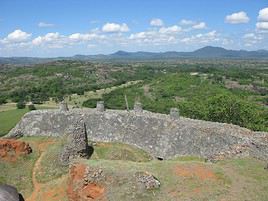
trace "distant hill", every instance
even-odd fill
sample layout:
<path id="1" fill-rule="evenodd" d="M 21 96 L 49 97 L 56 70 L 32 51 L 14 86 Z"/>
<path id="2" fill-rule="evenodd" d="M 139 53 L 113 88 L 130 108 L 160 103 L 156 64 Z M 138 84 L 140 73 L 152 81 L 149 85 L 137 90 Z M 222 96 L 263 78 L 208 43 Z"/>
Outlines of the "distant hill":
<path id="1" fill-rule="evenodd" d="M 79 60 L 83 61 L 98 60 L 152 60 L 169 59 L 190 58 L 213 59 L 211 58 L 220 59 L 268 59 L 268 51 L 266 50 L 249 51 L 245 50 L 228 50 L 224 48 L 220 47 L 207 46 L 200 49 L 196 50 L 192 52 L 178 52 L 174 51 L 154 53 L 155 52 L 144 52 L 142 51 L 134 52 L 118 51 L 112 54 L 104 55 L 105 54 L 91 55 L 77 55 L 70 57 L 43 58 L 31 57 L 0 57 L 0 64 L 33 64 L 44 63 L 52 61 L 61 60 Z"/>

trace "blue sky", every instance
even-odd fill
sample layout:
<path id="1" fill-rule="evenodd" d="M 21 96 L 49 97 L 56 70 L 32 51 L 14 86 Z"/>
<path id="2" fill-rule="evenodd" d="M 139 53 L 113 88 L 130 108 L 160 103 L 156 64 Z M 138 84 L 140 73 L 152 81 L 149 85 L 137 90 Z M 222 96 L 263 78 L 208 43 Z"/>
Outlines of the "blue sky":
<path id="1" fill-rule="evenodd" d="M 165 51 L 190 51 L 207 45 L 220 46 L 229 49 L 245 49 L 249 50 L 268 49 L 268 0 L 146 0 L 109 0 L 15 0 L 0 0 L 0 56 L 36 56 L 45 57 L 68 56 L 78 54 L 88 54 L 111 53 L 118 50 L 133 51 L 150 51 L 154 52 Z"/>

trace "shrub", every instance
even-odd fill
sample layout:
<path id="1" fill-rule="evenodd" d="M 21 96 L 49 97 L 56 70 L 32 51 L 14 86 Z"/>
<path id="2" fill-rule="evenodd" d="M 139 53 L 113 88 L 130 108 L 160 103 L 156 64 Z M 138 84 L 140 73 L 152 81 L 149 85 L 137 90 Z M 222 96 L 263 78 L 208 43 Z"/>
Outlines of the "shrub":
<path id="1" fill-rule="evenodd" d="M 28 109 L 31 110 L 36 110 L 36 106 L 35 108 L 34 104 L 30 104 L 29 106 L 28 104 Z"/>
<path id="2" fill-rule="evenodd" d="M 26 105 L 25 104 L 23 101 L 19 101 L 16 106 L 17 106 L 17 109 L 24 109 Z"/>

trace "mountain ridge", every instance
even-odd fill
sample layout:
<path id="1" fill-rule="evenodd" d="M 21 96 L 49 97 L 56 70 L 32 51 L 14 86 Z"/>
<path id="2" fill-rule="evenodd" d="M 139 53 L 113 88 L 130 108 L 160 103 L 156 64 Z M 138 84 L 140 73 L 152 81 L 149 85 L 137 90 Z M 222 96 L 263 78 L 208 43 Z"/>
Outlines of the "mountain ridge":
<path id="1" fill-rule="evenodd" d="M 231 50 L 220 47 L 210 46 L 205 46 L 205 47 L 189 52 L 179 52 L 175 51 L 157 52 L 151 52 L 143 51 L 131 52 L 120 50 L 111 54 L 104 54 L 88 55 L 78 54 L 73 56 L 67 57 L 42 58 L 40 57 L 0 57 L 0 64 L 33 64 L 44 63 L 52 61 L 63 60 L 79 60 L 83 61 L 98 60 L 118 60 L 116 59 L 122 60 L 126 59 L 127 60 L 150 60 L 171 59 L 190 58 L 211 59 L 215 58 L 216 59 L 268 59 L 268 50 L 263 50 L 265 49 L 252 51 L 246 50 Z"/>

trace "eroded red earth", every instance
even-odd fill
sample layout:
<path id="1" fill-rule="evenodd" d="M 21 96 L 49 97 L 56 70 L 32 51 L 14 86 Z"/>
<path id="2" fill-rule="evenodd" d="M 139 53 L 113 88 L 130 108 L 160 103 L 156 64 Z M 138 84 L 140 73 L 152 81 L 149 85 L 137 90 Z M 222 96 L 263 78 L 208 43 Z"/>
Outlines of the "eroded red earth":
<path id="1" fill-rule="evenodd" d="M 82 164 L 74 164 L 70 169 L 69 181 L 67 190 L 67 194 L 70 201 L 77 201 L 100 200 L 104 201 L 105 200 L 104 196 L 105 188 L 98 184 L 92 183 L 85 184 L 84 180 L 84 176 L 86 171 L 86 166 Z"/>
<path id="2" fill-rule="evenodd" d="M 29 145 L 29 144 L 22 141 L 17 140 L 13 139 L 1 139 L 0 142 L 0 160 L 4 160 L 10 162 L 14 162 L 16 161 L 18 157 L 27 155 L 31 153 L 32 152 L 32 148 Z"/>

